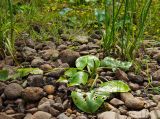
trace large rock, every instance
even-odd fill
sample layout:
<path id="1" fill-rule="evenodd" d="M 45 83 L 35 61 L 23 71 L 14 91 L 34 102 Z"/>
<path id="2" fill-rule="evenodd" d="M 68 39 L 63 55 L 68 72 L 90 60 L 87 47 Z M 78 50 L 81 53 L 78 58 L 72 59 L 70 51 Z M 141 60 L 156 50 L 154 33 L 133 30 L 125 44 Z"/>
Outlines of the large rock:
<path id="1" fill-rule="evenodd" d="M 150 117 L 149 112 L 147 109 L 144 109 L 140 111 L 130 111 L 127 113 L 131 118 L 136 119 L 149 119 L 149 115 Z"/>
<path id="2" fill-rule="evenodd" d="M 66 49 L 68 50 L 62 50 L 64 51 L 60 52 L 60 58 L 63 63 L 67 63 L 71 66 L 73 66 L 74 65 L 77 58 L 81 56 L 80 55 L 78 52 L 70 50 L 71 49 Z"/>
<path id="3" fill-rule="evenodd" d="M 156 80 L 160 80 L 160 69 L 156 71 L 152 74 L 153 79 Z"/>
<path id="4" fill-rule="evenodd" d="M 36 87 L 28 87 L 24 89 L 22 93 L 22 96 L 24 100 L 29 101 L 36 101 L 40 100 L 43 96 L 44 93 L 42 88 Z"/>
<path id="5" fill-rule="evenodd" d="M 5 88 L 4 93 L 7 97 L 9 99 L 15 99 L 21 96 L 21 94 L 23 90 L 22 86 L 16 83 L 12 83 L 10 84 Z"/>
<path id="6" fill-rule="evenodd" d="M 105 111 L 107 112 L 104 112 L 98 115 L 98 119 L 127 119 L 127 116 L 121 115 L 115 112 L 109 111 Z"/>
<path id="7" fill-rule="evenodd" d="M 121 93 L 120 95 L 122 100 L 125 102 L 125 106 L 131 109 L 137 109 L 135 110 L 143 109 L 145 102 L 141 100 L 140 99 L 135 97 L 130 93 Z"/>
<path id="8" fill-rule="evenodd" d="M 29 77 L 28 75 L 27 81 L 28 85 L 32 87 L 40 87 L 44 86 L 44 84 L 43 75 L 30 75 Z"/>
<path id="9" fill-rule="evenodd" d="M 34 112 L 33 117 L 36 119 L 50 119 L 51 118 L 51 114 L 47 113 L 48 112 L 39 111 L 35 113 Z"/>
<path id="10" fill-rule="evenodd" d="M 160 119 L 160 110 L 152 110 L 150 113 L 150 118 L 153 119 Z"/>

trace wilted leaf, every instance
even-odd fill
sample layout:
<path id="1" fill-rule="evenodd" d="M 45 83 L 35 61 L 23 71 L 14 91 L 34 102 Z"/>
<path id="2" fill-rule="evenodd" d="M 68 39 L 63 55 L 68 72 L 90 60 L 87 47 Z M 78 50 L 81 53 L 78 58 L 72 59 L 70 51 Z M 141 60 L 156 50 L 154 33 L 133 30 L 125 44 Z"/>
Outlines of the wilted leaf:
<path id="1" fill-rule="evenodd" d="M 8 74 L 9 76 L 8 70 L 0 70 L 0 81 L 4 81 L 8 79 Z"/>
<path id="2" fill-rule="evenodd" d="M 126 92 L 130 91 L 130 89 L 128 85 L 122 81 L 115 80 L 113 81 L 109 81 L 101 84 L 99 88 L 96 89 L 96 91 L 98 94 L 113 93 L 122 92 Z"/>
<path id="3" fill-rule="evenodd" d="M 85 85 L 87 83 L 88 79 L 88 74 L 86 72 L 80 71 L 78 72 L 68 79 L 69 83 L 68 86 L 80 85 L 81 84 Z"/>
<path id="4" fill-rule="evenodd" d="M 132 63 L 130 62 L 123 62 L 115 59 L 111 57 L 105 57 L 101 62 L 101 66 L 104 67 L 110 68 L 114 71 L 118 68 L 120 68 L 124 70 L 129 70 L 129 69 L 132 65 Z"/>
<path id="5" fill-rule="evenodd" d="M 106 95 L 99 95 L 94 92 L 95 91 L 87 92 L 83 92 L 73 91 L 71 94 L 71 96 L 75 105 L 81 110 L 88 113 L 94 113 L 97 109 L 98 111 L 98 108 L 102 105 L 104 101 L 108 96 Z"/>

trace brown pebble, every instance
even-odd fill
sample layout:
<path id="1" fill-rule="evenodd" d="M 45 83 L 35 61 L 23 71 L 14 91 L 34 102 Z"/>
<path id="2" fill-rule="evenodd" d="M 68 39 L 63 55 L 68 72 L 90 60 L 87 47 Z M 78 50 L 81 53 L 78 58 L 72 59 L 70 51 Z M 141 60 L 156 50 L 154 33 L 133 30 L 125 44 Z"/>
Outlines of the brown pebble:
<path id="1" fill-rule="evenodd" d="M 73 112 L 69 107 L 66 111 L 67 113 L 72 114 Z"/>
<path id="2" fill-rule="evenodd" d="M 55 87 L 51 85 L 48 85 L 44 86 L 44 91 L 48 94 L 53 94 L 55 91 Z"/>

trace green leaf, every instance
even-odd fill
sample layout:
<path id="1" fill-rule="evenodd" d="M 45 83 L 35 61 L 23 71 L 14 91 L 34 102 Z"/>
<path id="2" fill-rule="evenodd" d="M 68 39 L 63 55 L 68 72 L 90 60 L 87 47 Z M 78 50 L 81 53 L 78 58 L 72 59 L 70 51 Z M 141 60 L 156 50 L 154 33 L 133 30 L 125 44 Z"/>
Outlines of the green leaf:
<path id="1" fill-rule="evenodd" d="M 101 106 L 108 96 L 107 95 L 103 96 L 105 95 L 100 95 L 96 94 L 94 90 L 90 91 L 92 92 L 83 92 L 73 91 L 71 94 L 72 99 L 75 105 L 81 110 L 88 113 L 93 113 Z"/>
<path id="2" fill-rule="evenodd" d="M 76 66 L 77 68 L 82 70 L 87 66 L 92 70 L 93 70 L 99 67 L 100 66 L 100 62 L 98 58 L 92 55 L 88 55 L 80 57 L 76 60 Z"/>
<path id="3" fill-rule="evenodd" d="M 78 72 L 68 79 L 69 83 L 68 86 L 80 85 L 81 84 L 85 85 L 87 83 L 88 79 L 88 74 L 86 72 L 80 71 Z"/>
<path id="4" fill-rule="evenodd" d="M 38 68 L 19 68 L 19 70 L 18 68 L 16 72 L 13 76 L 14 80 L 15 79 L 20 77 L 21 78 L 26 76 L 30 74 L 43 74 L 43 70 L 42 70 Z"/>
<path id="5" fill-rule="evenodd" d="M 8 70 L 0 70 L 0 81 L 4 81 L 8 79 L 8 74 L 9 76 Z"/>
<path id="6" fill-rule="evenodd" d="M 128 85 L 122 81 L 115 80 L 113 81 L 109 81 L 101 84 L 99 88 L 96 89 L 96 91 L 98 94 L 113 93 L 122 92 L 126 92 L 130 91 L 130 89 Z"/>
<path id="7" fill-rule="evenodd" d="M 105 57 L 101 62 L 101 67 L 105 67 L 110 68 L 114 71 L 118 68 L 120 68 L 124 70 L 129 70 L 129 69 L 132 65 L 132 63 L 130 62 L 123 62 L 115 59 L 111 57 Z"/>
<path id="8" fill-rule="evenodd" d="M 77 69 L 75 68 L 71 68 L 69 69 L 65 72 L 65 74 L 66 76 L 71 77 L 76 73 L 77 73 Z"/>
<path id="9" fill-rule="evenodd" d="M 61 76 L 57 81 L 57 82 L 68 83 L 68 81 L 65 77 Z"/>

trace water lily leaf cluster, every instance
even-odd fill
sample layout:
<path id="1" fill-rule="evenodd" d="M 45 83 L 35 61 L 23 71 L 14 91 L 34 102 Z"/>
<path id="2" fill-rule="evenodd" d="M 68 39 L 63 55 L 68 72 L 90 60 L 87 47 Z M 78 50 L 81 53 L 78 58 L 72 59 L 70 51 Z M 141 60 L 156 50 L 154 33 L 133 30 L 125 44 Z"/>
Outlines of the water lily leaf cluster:
<path id="1" fill-rule="evenodd" d="M 106 57 L 105 59 L 101 61 L 96 57 L 92 55 L 87 55 L 78 58 L 75 63 L 76 67 L 77 68 L 69 68 L 64 74 L 64 76 L 61 76 L 58 80 L 58 82 L 63 82 L 67 83 L 68 86 L 87 85 L 90 79 L 93 79 L 93 86 L 94 84 L 98 78 L 98 74 L 97 72 L 98 68 L 102 68 L 99 66 L 110 68 L 113 70 L 120 68 L 127 70 L 131 67 L 132 63 L 128 62 L 122 62 L 114 59 L 110 57 Z M 93 89 L 94 86 L 91 87 L 89 91 L 85 91 L 82 89 L 77 89 L 74 91 L 72 91 L 71 96 L 74 103 L 79 109 L 85 112 L 89 113 L 93 113 L 99 109 L 99 108 L 107 98 L 109 98 L 112 93 L 125 92 L 131 91 L 128 85 L 122 81 L 113 80 L 115 81 L 110 81 L 99 84 L 98 87 L 94 88 Z"/>

